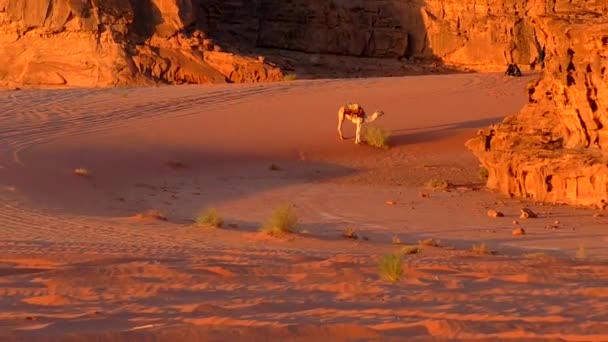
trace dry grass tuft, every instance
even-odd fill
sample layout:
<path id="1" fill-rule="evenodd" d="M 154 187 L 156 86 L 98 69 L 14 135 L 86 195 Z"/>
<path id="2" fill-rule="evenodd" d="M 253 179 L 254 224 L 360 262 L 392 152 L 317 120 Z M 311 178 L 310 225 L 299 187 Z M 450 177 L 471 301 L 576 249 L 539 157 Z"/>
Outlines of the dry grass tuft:
<path id="1" fill-rule="evenodd" d="M 366 127 L 364 133 L 364 138 L 367 144 L 373 147 L 383 149 L 390 149 L 390 134 L 378 127 L 374 126 Z"/>
<path id="2" fill-rule="evenodd" d="M 432 238 L 427 238 L 429 239 L 420 240 L 418 241 L 418 245 L 421 246 L 440 247 L 440 241 Z"/>
<path id="3" fill-rule="evenodd" d="M 578 248 L 575 256 L 576 256 L 577 259 L 585 259 L 587 256 L 587 254 L 585 246 L 581 243 Z"/>
<path id="4" fill-rule="evenodd" d="M 221 228 L 223 224 L 223 220 L 215 208 L 211 208 L 205 212 L 198 215 L 196 219 L 196 224 L 199 226 L 203 226 Z"/>
<path id="5" fill-rule="evenodd" d="M 297 74 L 293 73 L 289 73 L 289 74 L 284 75 L 284 81 L 294 81 L 298 79 Z"/>
<path id="6" fill-rule="evenodd" d="M 450 184 L 448 181 L 441 179 L 431 179 L 425 184 L 426 188 L 433 190 L 447 190 L 450 188 Z"/>
<path id="7" fill-rule="evenodd" d="M 402 242 L 399 236 L 395 235 L 392 238 L 392 243 L 395 244 L 401 244 Z"/>
<path id="8" fill-rule="evenodd" d="M 157 209 L 150 209 L 146 211 L 147 212 L 137 214 L 136 217 L 140 219 L 154 219 L 163 221 L 167 221 L 167 219 L 166 215 L 159 210 Z"/>
<path id="9" fill-rule="evenodd" d="M 393 282 L 399 281 L 404 272 L 403 263 L 401 257 L 397 255 L 393 254 L 387 254 L 382 257 L 379 264 L 379 271 L 381 276 L 386 279 Z"/>
<path id="10" fill-rule="evenodd" d="M 351 227 L 346 227 L 348 228 L 345 228 L 342 234 L 343 237 L 351 239 L 358 239 L 358 236 L 355 230 Z"/>
<path id="11" fill-rule="evenodd" d="M 280 236 L 291 233 L 295 233 L 296 231 L 298 219 L 295 210 L 289 205 L 288 205 L 277 208 L 272 215 L 268 220 L 262 227 L 262 231 L 272 236 Z"/>
<path id="12" fill-rule="evenodd" d="M 496 254 L 496 252 L 491 250 L 485 243 L 480 243 L 478 244 L 474 244 L 471 249 L 471 250 L 473 253 L 482 255 L 489 254 Z"/>

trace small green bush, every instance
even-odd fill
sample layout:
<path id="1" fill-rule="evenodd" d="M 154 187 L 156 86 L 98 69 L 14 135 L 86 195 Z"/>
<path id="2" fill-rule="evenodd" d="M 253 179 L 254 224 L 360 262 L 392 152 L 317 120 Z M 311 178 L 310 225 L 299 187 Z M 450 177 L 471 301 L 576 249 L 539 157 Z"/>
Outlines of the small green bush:
<path id="1" fill-rule="evenodd" d="M 387 132 L 380 128 L 375 126 L 370 126 L 365 129 L 364 134 L 364 138 L 368 145 L 378 148 L 383 149 L 388 149 L 390 146 L 390 136 Z"/>
<path id="2" fill-rule="evenodd" d="M 203 213 L 202 213 L 196 218 L 196 222 L 198 226 L 207 226 L 219 228 L 223 225 L 223 220 L 221 216 L 220 216 L 215 208 L 212 208 L 207 211 Z"/>
<path id="3" fill-rule="evenodd" d="M 289 74 L 284 75 L 284 80 L 287 81 L 293 81 L 297 80 L 297 74 L 293 73 L 289 73 Z"/>
<path id="4" fill-rule="evenodd" d="M 391 254 L 387 254 L 382 257 L 379 264 L 379 271 L 381 276 L 386 279 L 390 281 L 395 282 L 400 279 L 404 272 L 403 263 L 401 257 L 397 255 Z"/>
<path id="5" fill-rule="evenodd" d="M 296 232 L 296 229 L 298 220 L 297 215 L 294 209 L 291 206 L 287 205 L 276 209 L 273 214 L 269 219 L 262 227 L 262 231 L 270 235 L 275 236 L 280 236 L 285 234 L 294 233 Z"/>
<path id="6" fill-rule="evenodd" d="M 445 190 L 449 189 L 450 185 L 451 184 L 447 181 L 442 179 L 430 179 L 426 184 L 426 188 L 433 190 Z"/>

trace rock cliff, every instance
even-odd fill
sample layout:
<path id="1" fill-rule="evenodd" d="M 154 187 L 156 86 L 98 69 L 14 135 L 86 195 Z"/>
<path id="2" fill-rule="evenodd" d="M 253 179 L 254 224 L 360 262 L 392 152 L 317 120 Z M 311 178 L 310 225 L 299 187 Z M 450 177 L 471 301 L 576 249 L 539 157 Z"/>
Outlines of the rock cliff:
<path id="1" fill-rule="evenodd" d="M 233 0 L 207 0 L 203 8 L 204 30 L 214 37 L 240 46 L 249 43 L 249 47 L 264 47 L 315 53 L 386 58 L 437 59 L 447 64 L 462 66 L 478 70 L 504 70 L 507 63 L 514 62 L 526 66 L 537 64 L 541 47 L 527 12 L 530 8 L 525 0 L 393 0 L 309 1 Z"/>
<path id="2" fill-rule="evenodd" d="M 527 14 L 535 16 L 531 21 L 546 52 L 546 67 L 540 80 L 529 86 L 529 104 L 518 114 L 507 118 L 501 123 L 479 132 L 479 136 L 467 142 L 467 146 L 471 149 L 489 171 L 488 187 L 510 195 L 530 197 L 540 201 L 606 207 L 608 199 L 608 94 L 608 4 L 605 0 L 578 1 L 557 0 L 551 2 L 551 7 L 546 11 Z"/>
<path id="3" fill-rule="evenodd" d="M 127 84 L 173 83 L 251 82 L 282 79 L 281 70 L 258 56 L 258 48 L 268 48 L 316 54 L 329 54 L 414 61 L 435 59 L 446 64 L 481 70 L 502 70 L 508 62 L 516 62 L 523 66 L 534 65 L 538 62 L 540 47 L 536 26 L 531 23 L 525 0 L 354 0 L 350 1 L 198 0 L 0 0 L 0 79 L 13 84 L 85 86 L 107 86 Z"/>
<path id="4" fill-rule="evenodd" d="M 196 25 L 200 11 L 198 1 L 181 0 L 0 0 L 0 80 L 9 85 L 54 86 L 106 86 L 161 83 L 190 83 L 251 82 L 283 79 L 279 69 L 264 63 L 256 57 L 239 56 L 221 51 Z"/>

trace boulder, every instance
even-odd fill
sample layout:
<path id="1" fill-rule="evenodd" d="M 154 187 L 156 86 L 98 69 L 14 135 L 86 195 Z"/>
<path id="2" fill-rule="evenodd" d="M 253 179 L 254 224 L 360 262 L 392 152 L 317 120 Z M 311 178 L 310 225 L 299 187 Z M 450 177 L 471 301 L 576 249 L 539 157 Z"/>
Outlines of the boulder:
<path id="1" fill-rule="evenodd" d="M 528 197 L 543 202 L 574 204 L 605 208 L 608 197 L 608 158 L 605 153 L 608 148 L 608 4 L 604 1 L 590 1 L 580 2 L 556 1 L 555 5 L 546 15 L 534 17 L 534 27 L 546 49 L 545 66 L 541 79 L 529 85 L 528 92 L 529 102 L 520 113 L 506 118 L 500 123 L 479 131 L 477 137 L 465 143 L 488 171 L 487 187 L 512 196 Z"/>

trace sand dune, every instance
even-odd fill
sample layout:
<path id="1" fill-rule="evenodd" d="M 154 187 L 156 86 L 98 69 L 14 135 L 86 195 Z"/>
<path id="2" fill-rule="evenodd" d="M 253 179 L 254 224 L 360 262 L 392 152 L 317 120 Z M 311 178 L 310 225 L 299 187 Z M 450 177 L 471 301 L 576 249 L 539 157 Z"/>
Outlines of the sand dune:
<path id="1" fill-rule="evenodd" d="M 476 161 L 465 149 L 462 143 L 479 129 L 518 111 L 525 104 L 525 84 L 536 76 L 510 80 L 494 73 L 355 80 L 322 80 L 260 85 L 198 86 L 117 89 L 29 90 L 0 93 L 0 308 L 0 339 L 12 340 L 192 340 L 269 341 L 447 339 L 472 340 L 608 340 L 608 275 L 605 226 L 606 219 L 587 209 L 538 205 L 483 192 Z M 336 110 L 347 101 L 361 102 L 368 110 L 382 109 L 388 114 L 375 123 L 391 133 L 393 146 L 388 152 L 337 139 Z M 391 242 L 396 235 L 407 246 L 429 236 L 441 240 L 441 247 L 424 247 L 422 253 L 403 256 L 407 272 L 398 283 L 389 283 L 378 275 L 379 258 L 402 247 Z M 278 204 L 293 203 L 305 233 L 278 240 L 258 232 L 259 226 Z M 226 221 L 225 229 L 200 228 L 192 223 L 201 209 L 216 207 Z M 431 178 L 450 180 L 454 187 L 448 192 L 429 192 L 429 198 L 418 195 Z M 472 244 L 482 242 L 499 253 L 495 255 L 477 255 L 469 251 Z M 164 214 L 167 220 L 133 218 L 153 208 Z M 540 213 L 537 219 L 522 220 L 517 216 L 524 205 Z M 354 227 L 361 239 L 351 240 L 340 236 L 346 227 Z M 527 231 L 525 236 L 511 236 L 515 219 Z M 487 218 L 488 208 L 505 212 L 505 218 Z M 347 122 L 344 130 L 351 138 L 355 128 Z M 74 175 L 75 168 L 87 169 L 87 176 Z"/>

